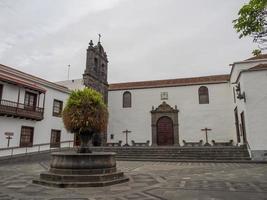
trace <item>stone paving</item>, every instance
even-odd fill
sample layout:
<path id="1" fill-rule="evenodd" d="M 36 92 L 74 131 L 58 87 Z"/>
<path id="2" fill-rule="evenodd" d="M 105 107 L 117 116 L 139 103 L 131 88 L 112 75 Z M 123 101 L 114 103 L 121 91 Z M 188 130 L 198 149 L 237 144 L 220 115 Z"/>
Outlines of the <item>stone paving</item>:
<path id="1" fill-rule="evenodd" d="M 0 200 L 95 200 L 103 200 L 107 199 L 112 200 L 154 200 L 158 199 L 163 200 L 181 199 L 186 200 L 219 200 L 223 199 L 232 200 L 244 199 L 257 200 L 267 200 L 267 164 L 248 164 L 226 163 L 190 163 L 144 162 L 137 162 L 117 161 L 118 169 L 124 172 L 131 180 L 127 183 L 100 188 L 73 188 L 63 189 L 46 187 L 32 184 L 32 179 L 38 177 L 41 172 L 48 169 L 48 161 L 35 162 L 24 164 L 16 164 L 0 165 Z"/>

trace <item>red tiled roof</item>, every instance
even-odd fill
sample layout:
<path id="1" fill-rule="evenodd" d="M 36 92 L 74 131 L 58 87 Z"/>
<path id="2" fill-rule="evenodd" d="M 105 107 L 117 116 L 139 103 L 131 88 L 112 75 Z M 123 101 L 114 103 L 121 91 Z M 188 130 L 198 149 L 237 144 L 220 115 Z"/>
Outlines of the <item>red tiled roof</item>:
<path id="1" fill-rule="evenodd" d="M 44 93 L 46 92 L 46 90 L 34 84 L 24 80 L 20 78 L 15 76 L 11 76 L 5 73 L 1 72 L 0 73 L 0 81 L 2 81 L 10 83 L 17 85 L 19 85 L 26 88 L 38 91 Z"/>
<path id="2" fill-rule="evenodd" d="M 245 60 L 254 60 L 263 59 L 267 59 L 267 54 L 260 54 L 260 55 L 252 57 L 248 59 Z"/>
<path id="3" fill-rule="evenodd" d="M 151 88 L 170 87 L 178 86 L 195 85 L 206 84 L 219 83 L 228 82 L 230 78 L 230 75 L 226 74 L 228 75 L 217 75 L 200 77 L 184 78 L 175 79 L 159 80 L 148 81 L 134 82 L 117 83 L 111 84 L 109 86 L 109 90 L 114 90 L 133 89 L 140 89 Z"/>
<path id="4" fill-rule="evenodd" d="M 267 69 L 267 64 L 259 64 L 255 66 L 248 69 L 248 71 L 253 71 L 261 70 L 265 69 L 263 70 Z"/>
<path id="5" fill-rule="evenodd" d="M 69 93 L 70 92 L 68 88 L 64 86 L 54 83 L 38 77 L 21 71 L 11 67 L 1 64 L 0 65 L 0 72 L 3 74 L 12 78 L 18 79 L 22 81 L 26 82 L 37 87 L 39 87 L 36 85 L 41 85 L 47 87 L 48 87 L 65 92 Z M 44 91 L 46 90 L 40 87 L 42 91 Z"/>

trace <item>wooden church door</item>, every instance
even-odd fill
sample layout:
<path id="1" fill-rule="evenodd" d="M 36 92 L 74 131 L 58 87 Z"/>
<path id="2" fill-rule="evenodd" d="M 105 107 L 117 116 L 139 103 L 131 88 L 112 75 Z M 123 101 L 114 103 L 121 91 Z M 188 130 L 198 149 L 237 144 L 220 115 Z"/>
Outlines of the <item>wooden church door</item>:
<path id="1" fill-rule="evenodd" d="M 173 123 L 171 118 L 164 116 L 159 119 L 157 123 L 157 144 L 163 146 L 173 145 L 174 144 L 173 127 Z"/>

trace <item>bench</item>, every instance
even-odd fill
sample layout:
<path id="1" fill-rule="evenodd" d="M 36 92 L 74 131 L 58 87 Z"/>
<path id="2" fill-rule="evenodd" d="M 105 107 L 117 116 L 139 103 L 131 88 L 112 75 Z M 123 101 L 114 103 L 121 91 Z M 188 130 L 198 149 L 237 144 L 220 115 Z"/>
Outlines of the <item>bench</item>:
<path id="1" fill-rule="evenodd" d="M 214 140 L 212 140 L 213 147 L 214 146 L 234 146 L 234 144 L 233 140 L 231 140 L 228 142 L 217 142 Z"/>
<path id="2" fill-rule="evenodd" d="M 111 147 L 121 147 L 122 145 L 122 141 L 121 140 L 118 142 L 112 142 L 106 143 L 106 146 Z"/>
<path id="3" fill-rule="evenodd" d="M 145 142 L 135 142 L 133 139 L 131 142 L 133 147 L 140 147 L 149 146 L 150 141 L 148 140 Z"/>
<path id="4" fill-rule="evenodd" d="M 201 140 L 198 142 L 186 142 L 184 139 L 183 141 L 183 146 L 186 147 L 198 147 L 203 146 L 203 140 Z"/>

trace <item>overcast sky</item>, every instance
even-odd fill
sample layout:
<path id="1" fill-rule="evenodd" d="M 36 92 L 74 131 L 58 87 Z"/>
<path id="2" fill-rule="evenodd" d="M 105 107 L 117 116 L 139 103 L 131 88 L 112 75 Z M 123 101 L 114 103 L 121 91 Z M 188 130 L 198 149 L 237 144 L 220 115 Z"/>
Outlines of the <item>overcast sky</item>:
<path id="1" fill-rule="evenodd" d="M 174 78 L 229 73 L 230 69 L 229 64 L 235 61 L 243 60 L 251 56 L 251 52 L 256 46 L 250 38 L 240 40 L 232 26 L 232 20 L 236 18 L 239 8 L 249 0 L 197 0 L 193 1 L 183 0 L 44 0 L 0 0 L 0 63 L 46 79 L 52 81 L 67 80 L 67 65 L 71 65 L 70 75 L 71 79 L 81 78 L 85 68 L 86 49 L 91 38 L 96 44 L 98 32 L 102 34 L 102 43 L 107 53 L 109 60 L 108 78 L 110 83 L 119 82 Z"/>

